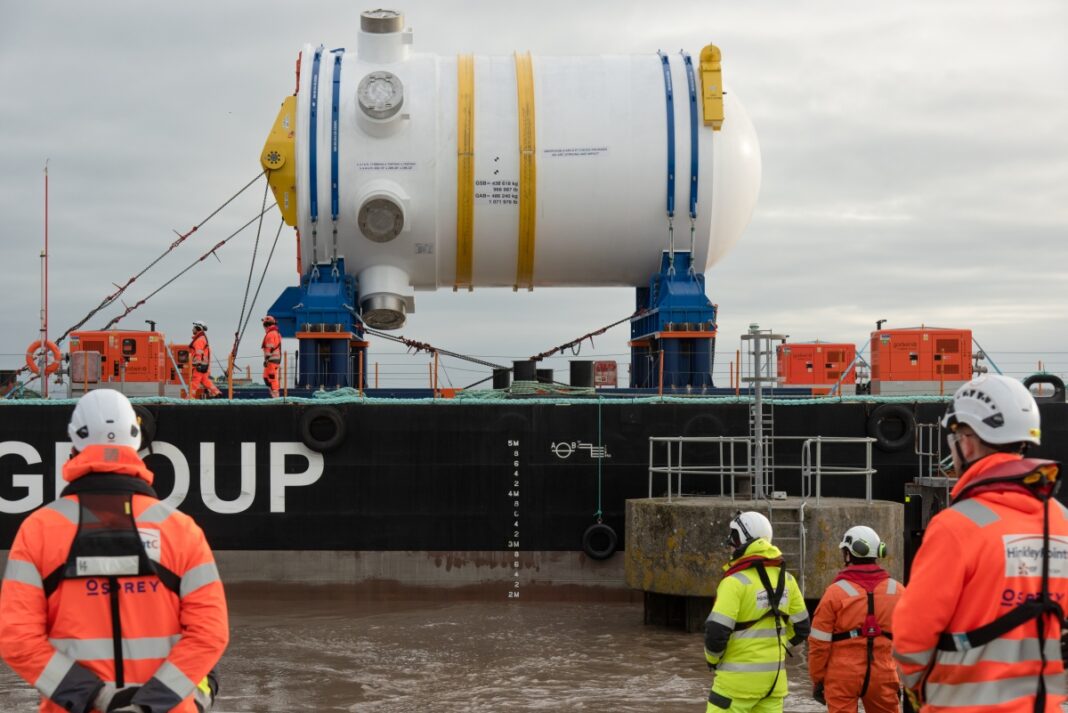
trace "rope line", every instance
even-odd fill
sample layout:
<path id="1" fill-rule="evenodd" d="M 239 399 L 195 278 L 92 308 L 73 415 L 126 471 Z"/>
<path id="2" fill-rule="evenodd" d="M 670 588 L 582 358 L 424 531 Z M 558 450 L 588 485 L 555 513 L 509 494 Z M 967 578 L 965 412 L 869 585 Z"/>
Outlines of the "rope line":
<path id="1" fill-rule="evenodd" d="M 284 218 L 280 223 L 273 243 L 259 280 L 256 290 L 253 296 L 248 315 L 246 315 L 245 322 L 240 331 L 239 342 L 243 337 L 253 312 L 252 309 L 254 307 L 277 245 L 284 222 Z"/>
<path id="2" fill-rule="evenodd" d="M 447 350 L 441 349 L 429 344 L 406 338 L 402 336 L 396 336 L 370 328 L 365 326 L 366 333 L 381 338 L 387 339 L 404 344 L 417 352 L 424 351 L 430 353 L 438 352 L 437 353 L 484 366 L 494 369 L 508 369 L 508 367 L 479 359 Z"/>
<path id="3" fill-rule="evenodd" d="M 231 240 L 251 225 L 265 213 L 276 206 L 273 204 L 260 214 L 254 217 L 236 231 L 213 247 L 199 258 L 154 291 L 131 306 L 127 307 L 123 313 L 115 317 L 104 326 L 104 330 L 110 329 L 114 325 L 150 299 L 208 257 L 214 255 L 217 250 L 224 246 Z"/>
<path id="4" fill-rule="evenodd" d="M 580 346 L 584 341 L 589 339 L 592 347 L 593 343 L 592 337 L 604 334 L 607 330 L 640 316 L 648 310 L 641 308 L 629 316 L 616 321 L 597 330 L 593 331 L 564 344 L 529 358 L 533 361 L 540 361 L 557 353 L 562 353 L 567 349 L 572 349 L 574 355 L 579 353 L 573 349 Z"/>
<path id="5" fill-rule="evenodd" d="M 598 500 L 597 509 L 595 516 L 600 524 L 602 520 L 603 516 L 602 500 L 603 482 L 602 464 L 604 459 L 602 427 L 603 422 L 602 415 L 602 403 L 603 399 L 597 398 L 598 435 L 598 448 L 601 455 L 597 460 L 598 494 Z"/>
<path id="6" fill-rule="evenodd" d="M 180 234 L 174 231 L 178 235 L 178 239 L 171 243 L 169 247 L 146 267 L 129 279 L 113 293 L 105 297 L 97 307 L 92 310 L 80 321 L 68 329 L 55 343 L 60 344 L 75 330 L 79 329 L 95 315 L 115 302 L 125 291 L 129 286 L 153 267 L 194 233 L 203 226 L 243 193 L 265 174 L 265 171 L 261 171 L 241 189 L 184 234 Z"/>
<path id="7" fill-rule="evenodd" d="M 239 318 L 234 333 L 234 342 L 231 353 L 231 357 L 236 357 L 241 334 L 243 333 L 242 323 L 245 318 L 247 303 L 256 261 L 267 200 L 268 191 L 270 187 L 269 184 L 265 187 L 253 251 Z M 249 307 L 249 314 L 251 314 L 251 307 Z"/>

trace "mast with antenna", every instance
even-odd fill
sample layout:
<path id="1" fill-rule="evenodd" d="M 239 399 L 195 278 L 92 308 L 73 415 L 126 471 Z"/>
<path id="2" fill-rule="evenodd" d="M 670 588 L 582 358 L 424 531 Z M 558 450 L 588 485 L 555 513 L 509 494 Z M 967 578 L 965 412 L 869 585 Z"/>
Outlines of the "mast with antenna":
<path id="1" fill-rule="evenodd" d="M 48 341 L 48 159 L 46 159 L 44 170 L 44 248 L 41 254 L 42 264 L 42 297 L 40 339 L 41 346 L 40 355 L 40 370 L 43 398 L 48 398 L 48 376 L 46 372 L 48 353 L 47 345 Z"/>

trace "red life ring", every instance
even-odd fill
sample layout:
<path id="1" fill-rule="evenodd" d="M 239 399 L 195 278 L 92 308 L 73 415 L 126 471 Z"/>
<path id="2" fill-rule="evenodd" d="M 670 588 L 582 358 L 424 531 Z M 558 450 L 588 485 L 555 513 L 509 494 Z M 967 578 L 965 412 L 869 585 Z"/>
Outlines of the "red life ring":
<path id="1" fill-rule="evenodd" d="M 59 368 L 62 357 L 61 353 L 57 345 L 51 341 L 45 341 L 42 346 L 42 340 L 36 340 L 28 348 L 26 352 L 26 363 L 27 367 L 33 374 L 40 374 L 40 367 L 37 361 L 38 355 L 38 351 L 43 347 L 52 353 L 52 360 L 49 364 L 46 356 L 45 375 L 50 375 L 56 372 Z"/>

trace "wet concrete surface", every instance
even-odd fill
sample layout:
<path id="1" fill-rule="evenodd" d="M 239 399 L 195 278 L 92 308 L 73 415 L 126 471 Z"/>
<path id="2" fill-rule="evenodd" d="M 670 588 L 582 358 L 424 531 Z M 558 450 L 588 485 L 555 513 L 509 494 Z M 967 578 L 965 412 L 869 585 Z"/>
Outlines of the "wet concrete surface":
<path id="1" fill-rule="evenodd" d="M 711 675 L 704 664 L 702 635 L 643 625 L 641 603 L 462 600 L 368 600 L 343 587 L 244 584 L 228 587 L 232 642 L 219 667 L 222 683 L 216 713 L 316 711 L 393 712 L 422 710 L 453 711 L 703 712 Z M 0 711 L 35 711 L 36 693 L 4 666 L 0 681 Z M 826 710 L 810 699 L 804 659 L 791 659 L 788 671 L 791 689 L 784 709 L 798 713 Z"/>

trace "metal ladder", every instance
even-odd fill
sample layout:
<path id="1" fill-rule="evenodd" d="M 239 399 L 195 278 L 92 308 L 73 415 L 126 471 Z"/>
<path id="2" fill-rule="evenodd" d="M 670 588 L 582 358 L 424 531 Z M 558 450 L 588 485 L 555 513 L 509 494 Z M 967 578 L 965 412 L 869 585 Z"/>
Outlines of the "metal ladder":
<path id="1" fill-rule="evenodd" d="M 782 553 L 785 568 L 794 575 L 802 592 L 805 593 L 805 563 L 807 552 L 807 530 L 804 523 L 806 501 L 802 500 L 798 503 L 777 503 L 773 501 L 767 501 L 768 516 L 773 532 L 773 544 L 779 548 Z"/>
<path id="2" fill-rule="evenodd" d="M 741 341 L 749 343 L 749 376 L 740 380 L 749 383 L 752 396 L 750 407 L 750 431 L 752 438 L 751 462 L 753 466 L 753 483 L 752 490 L 754 498 L 765 498 L 770 496 L 774 488 L 774 452 L 772 436 L 774 432 L 774 410 L 772 405 L 764 403 L 763 394 L 766 384 L 777 384 L 779 379 L 774 368 L 774 352 L 772 348 L 772 341 L 785 341 L 786 336 L 775 334 L 769 329 L 761 329 L 757 323 L 749 324 L 749 331 L 741 336 Z"/>
<path id="3" fill-rule="evenodd" d="M 757 499 L 770 497 L 775 488 L 774 421 L 774 406 L 768 403 L 761 402 L 758 413 L 756 403 L 750 403 L 749 422 L 749 431 L 751 435 L 749 460 L 751 464 L 762 463 L 763 477 L 753 477 L 752 482 L 752 497 Z"/>

